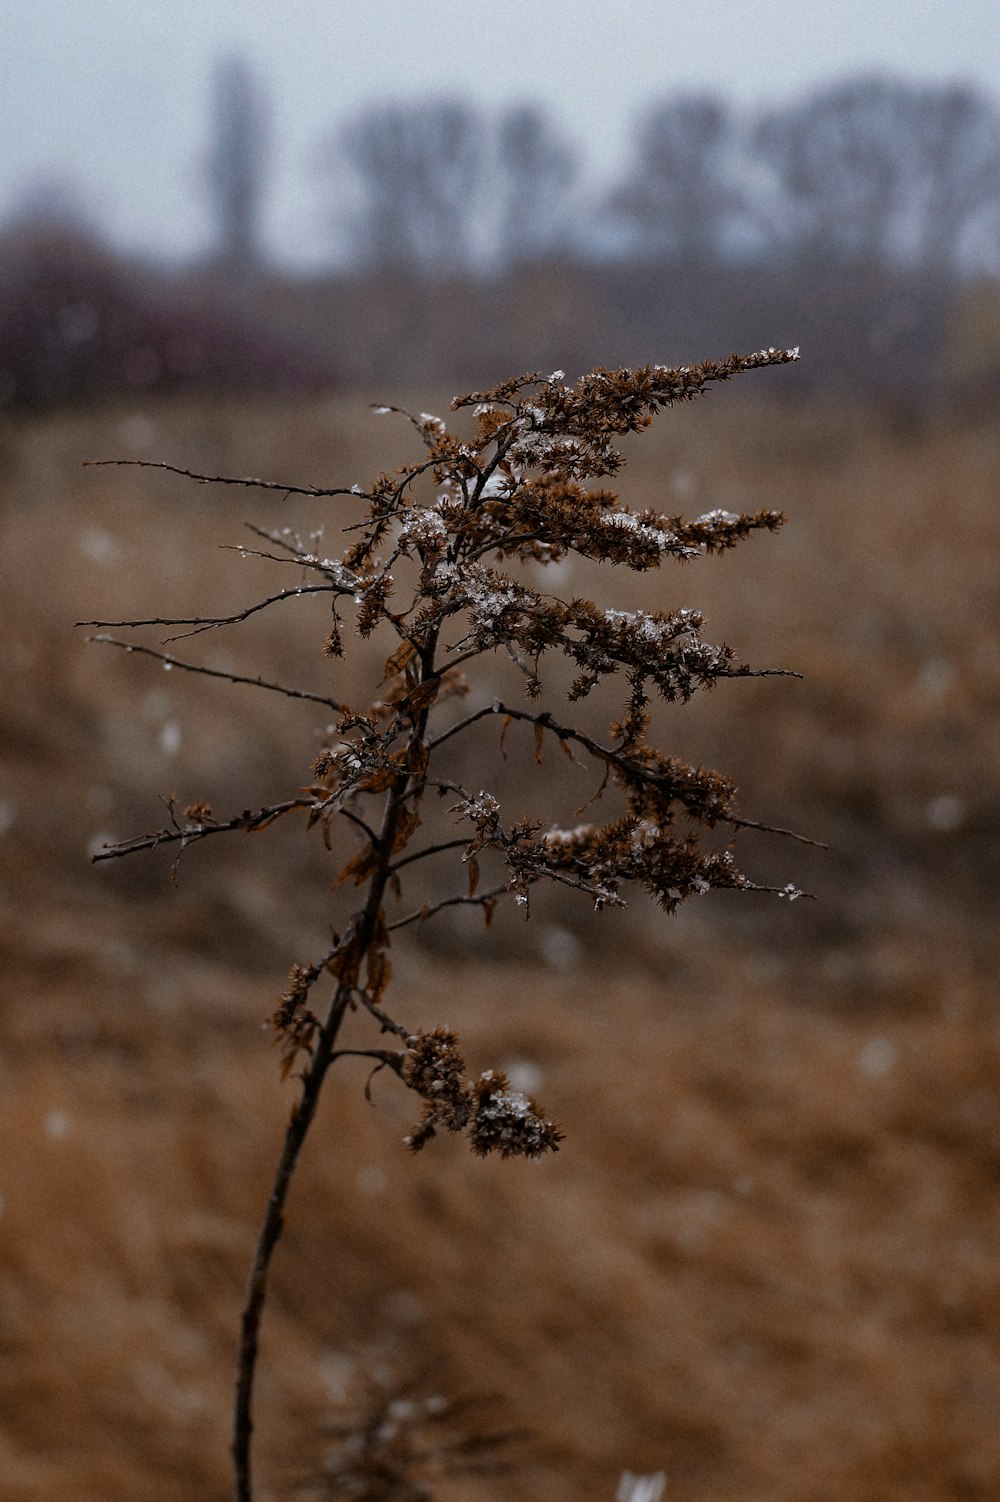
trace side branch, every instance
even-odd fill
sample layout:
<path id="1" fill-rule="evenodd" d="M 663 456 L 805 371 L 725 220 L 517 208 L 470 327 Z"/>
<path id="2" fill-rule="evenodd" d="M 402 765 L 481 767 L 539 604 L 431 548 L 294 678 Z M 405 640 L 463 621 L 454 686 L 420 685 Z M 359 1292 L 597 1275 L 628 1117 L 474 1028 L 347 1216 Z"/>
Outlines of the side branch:
<path id="1" fill-rule="evenodd" d="M 280 591 L 238 613 L 224 617 L 208 618 L 204 617 L 186 618 L 151 618 L 128 620 L 96 620 L 75 622 L 77 627 L 87 627 L 129 629 L 147 626 L 173 626 L 186 625 L 195 628 L 164 639 L 166 643 L 199 634 L 204 631 L 240 623 L 256 613 L 275 603 L 307 594 L 318 593 L 346 594 L 351 592 L 333 584 L 307 585 Z"/>
<path id="2" fill-rule="evenodd" d="M 331 1062 L 348 1057 L 374 1060 L 382 1066 L 390 1068 L 401 1077 L 403 1072 L 402 1055 L 399 1051 L 376 1049 L 345 1048 L 334 1051 L 331 1055 Z"/>
<path id="3" fill-rule="evenodd" d="M 186 662 L 142 644 L 125 642 L 105 634 L 86 637 L 87 641 L 116 647 L 126 652 L 144 655 L 161 662 L 171 668 L 224 680 L 234 684 L 243 684 L 278 693 L 286 697 L 318 703 L 338 713 L 349 713 L 349 707 L 329 697 L 271 682 L 260 677 L 250 677 L 223 670 Z"/>
<path id="4" fill-rule="evenodd" d="M 502 898 L 509 889 L 506 884 L 472 896 L 457 896 L 442 900 L 432 904 L 426 903 L 420 908 L 386 925 L 386 932 L 393 932 L 419 921 L 426 921 L 444 909 L 456 906 L 480 906 L 487 907 Z"/>
<path id="5" fill-rule="evenodd" d="M 495 700 L 490 706 L 483 707 L 457 722 L 428 743 L 428 751 L 433 752 L 453 737 L 460 734 L 481 720 L 495 715 L 532 724 L 538 730 L 547 730 L 564 743 L 574 742 L 589 752 L 595 759 L 624 773 L 655 786 L 658 780 L 657 774 L 634 762 L 625 754 L 603 745 L 577 728 L 556 723 L 548 712 L 535 713 L 515 708 Z M 718 820 L 736 828 L 746 828 L 781 835 L 802 844 L 822 849 L 828 848 L 823 843 L 784 828 L 725 814 Z M 773 675 L 802 676 L 789 670 L 762 670 L 757 676 Z M 732 674 L 726 676 L 748 676 L 744 674 Z"/>
<path id="6" fill-rule="evenodd" d="M 398 1023 L 392 1018 L 375 1002 L 371 998 L 365 990 L 359 987 L 354 989 L 353 995 L 380 1024 L 382 1031 L 392 1033 L 405 1041 L 411 1036 L 411 1030 Z"/>
<path id="7" fill-rule="evenodd" d="M 308 486 L 299 486 L 251 477 L 239 477 L 220 475 L 206 475 L 164 462 L 135 459 L 84 460 L 85 467 L 135 467 L 161 470 L 193 481 L 200 484 L 215 485 L 227 485 L 278 492 L 284 495 L 295 495 L 316 498 L 328 498 L 342 495 L 371 500 L 369 494 L 356 487 L 325 488 Z"/>
<path id="8" fill-rule="evenodd" d="M 92 858 L 93 863 L 127 856 L 142 850 L 151 850 L 165 844 L 180 842 L 185 846 L 211 835 L 234 831 L 255 832 L 263 829 L 283 816 L 300 808 L 315 808 L 315 798 L 311 797 L 299 797 L 265 807 L 256 811 L 246 810 L 227 821 L 220 822 L 207 818 L 181 825 L 174 819 L 172 824 L 158 831 L 109 846 L 97 852 Z"/>
<path id="9" fill-rule="evenodd" d="M 772 833 L 788 838 L 798 843 L 822 850 L 828 850 L 829 846 L 825 843 L 805 836 L 787 828 L 753 820 L 734 817 L 727 821 L 732 827 L 755 830 L 759 832 Z M 766 890 L 776 890 L 770 888 Z"/>
<path id="10" fill-rule="evenodd" d="M 459 837 L 427 846 L 396 861 L 390 869 L 390 874 L 395 875 L 406 866 L 434 855 L 458 848 L 467 848 L 470 842 L 469 838 Z"/>

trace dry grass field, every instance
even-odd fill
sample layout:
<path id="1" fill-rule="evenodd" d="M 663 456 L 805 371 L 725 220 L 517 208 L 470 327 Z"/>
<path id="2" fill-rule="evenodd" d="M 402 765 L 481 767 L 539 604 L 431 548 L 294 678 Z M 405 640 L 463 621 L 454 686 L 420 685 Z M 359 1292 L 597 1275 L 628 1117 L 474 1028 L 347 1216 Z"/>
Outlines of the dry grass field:
<path id="1" fill-rule="evenodd" d="M 622 916 L 540 899 L 530 923 L 502 919 L 488 934 L 461 920 L 402 935 L 395 947 L 396 1010 L 410 1025 L 454 1025 L 473 1067 L 505 1066 L 567 1130 L 561 1153 L 540 1163 L 477 1161 L 449 1140 L 412 1159 L 401 1144 L 414 1107 L 396 1083 L 341 1064 L 306 1154 L 266 1316 L 258 1442 L 261 1502 L 322 1495 L 323 1428 L 362 1414 L 370 1386 L 481 1402 L 449 1424 L 525 1430 L 503 1475 L 433 1481 L 439 1502 L 595 1502 L 612 1497 L 621 1470 L 667 1472 L 669 1502 L 989 1502 L 1000 1494 L 1000 1028 L 996 992 L 1000 858 L 1000 435 L 984 421 L 918 422 L 842 408 L 796 410 L 724 391 L 671 414 L 632 446 L 622 495 L 669 511 L 782 506 L 790 525 L 723 558 L 625 581 L 630 604 L 693 605 L 752 662 L 801 670 L 805 678 L 736 682 L 660 718 L 661 743 L 736 776 L 745 813 L 829 842 L 827 854 L 769 836 L 741 837 L 741 861 L 753 877 L 809 887 L 817 903 L 718 893 L 666 920 L 637 900 Z M 412 456 L 411 431 L 346 397 L 303 404 L 135 407 L 39 420 L 0 431 L 5 610 L 0 658 L 3 1002 L 0 1180 L 0 1491 L 7 1502 L 220 1502 L 225 1496 L 233 1337 L 251 1245 L 292 1092 L 261 1029 L 291 962 L 324 949 L 334 859 L 293 827 L 209 842 L 185 855 L 175 885 L 160 855 L 90 866 L 89 850 L 161 823 L 160 794 L 238 811 L 303 779 L 322 732 L 322 712 L 85 643 L 77 619 L 223 612 L 246 605 L 273 582 L 266 565 L 217 548 L 243 539 L 242 520 L 332 531 L 335 507 L 195 486 L 156 471 L 81 468 L 90 457 L 150 457 L 205 471 L 347 485 Z M 379 657 L 374 647 L 333 666 L 321 656 L 324 614 L 304 600 L 187 644 L 198 661 L 350 697 Z M 505 770 L 484 736 L 482 777 L 521 778 L 535 808 L 568 796 L 566 765 L 537 769 L 512 728 Z M 620 586 L 595 568 L 576 588 Z"/>

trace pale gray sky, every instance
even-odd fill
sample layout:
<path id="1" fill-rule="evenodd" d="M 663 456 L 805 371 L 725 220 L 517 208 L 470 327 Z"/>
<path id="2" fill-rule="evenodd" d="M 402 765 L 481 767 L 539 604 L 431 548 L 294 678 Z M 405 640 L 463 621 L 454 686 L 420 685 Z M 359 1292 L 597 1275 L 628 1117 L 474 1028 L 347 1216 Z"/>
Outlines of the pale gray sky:
<path id="1" fill-rule="evenodd" d="M 687 0 L 489 0 L 201 0 L 5 0 L 0 78 L 0 217 L 36 177 L 68 178 L 122 243 L 172 255 L 204 244 L 207 228 L 198 170 L 205 143 L 208 84 L 213 57 L 237 49 L 261 71 L 277 113 L 277 156 L 270 235 L 274 248 L 296 259 L 315 259 L 323 230 L 309 161 L 322 134 L 366 100 L 460 92 L 490 105 L 531 97 L 548 105 L 585 147 L 599 169 L 611 170 L 634 112 L 657 94 L 706 86 L 748 104 L 786 96 L 847 72 L 881 69 L 923 78 L 970 80 L 1000 97 L 1000 0 Z"/>

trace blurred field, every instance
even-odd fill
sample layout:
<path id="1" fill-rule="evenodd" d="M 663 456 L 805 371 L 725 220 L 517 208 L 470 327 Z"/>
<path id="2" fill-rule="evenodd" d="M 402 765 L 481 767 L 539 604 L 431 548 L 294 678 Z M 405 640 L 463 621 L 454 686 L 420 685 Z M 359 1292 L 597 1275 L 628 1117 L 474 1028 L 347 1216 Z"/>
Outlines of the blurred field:
<path id="1" fill-rule="evenodd" d="M 459 918 L 396 944 L 396 1010 L 408 1023 L 457 1027 L 472 1067 L 509 1066 L 568 1132 L 560 1155 L 542 1164 L 474 1162 L 457 1143 L 435 1143 L 414 1161 L 401 1145 L 414 1102 L 383 1076 L 365 1104 L 362 1071 L 340 1066 L 296 1188 L 266 1323 L 259 1429 L 260 1502 L 293 1496 L 323 1455 L 318 1429 L 372 1377 L 425 1373 L 426 1392 L 485 1395 L 492 1424 L 531 1429 L 511 1475 L 441 1484 L 441 1499 L 610 1499 L 620 1471 L 666 1470 L 673 1502 L 986 1502 L 1000 1494 L 1000 1101 L 995 898 L 1000 874 L 999 434 L 984 420 L 925 421 L 831 406 L 798 410 L 726 392 L 668 415 L 632 447 L 622 495 L 669 512 L 780 505 L 789 527 L 726 558 L 625 582 L 630 604 L 695 605 L 749 660 L 806 676 L 738 683 L 660 718 L 668 749 L 736 775 L 745 813 L 830 842 L 828 855 L 767 836 L 739 842 L 751 876 L 810 888 L 818 903 L 719 894 L 665 921 L 637 900 L 624 916 L 541 900 L 530 924 L 504 920 L 488 935 Z M 233 1335 L 253 1236 L 291 1095 L 260 1027 L 295 960 L 324 948 L 334 859 L 291 828 L 207 843 L 184 856 L 176 887 L 161 856 L 90 867 L 88 849 L 163 822 L 157 795 L 204 796 L 221 812 L 281 795 L 303 777 L 322 734 L 322 712 L 83 643 L 76 619 L 236 610 L 275 584 L 265 565 L 217 549 L 246 539 L 242 520 L 332 531 L 333 507 L 198 487 L 153 471 L 81 468 L 84 458 L 141 456 L 212 471 L 348 486 L 413 455 L 410 432 L 343 396 L 332 402 L 131 407 L 7 426 L 0 433 L 5 591 L 0 862 L 9 896 L 0 924 L 4 954 L 0 1473 L 9 1502 L 175 1502 L 225 1497 Z M 346 668 L 322 659 L 325 613 L 304 600 L 186 644 L 190 658 L 361 699 L 375 647 Z M 512 729 L 506 770 L 484 737 L 484 777 L 507 778 L 537 808 L 575 795 L 564 764 L 537 770 Z M 571 582 L 606 593 L 612 582 L 596 570 Z"/>

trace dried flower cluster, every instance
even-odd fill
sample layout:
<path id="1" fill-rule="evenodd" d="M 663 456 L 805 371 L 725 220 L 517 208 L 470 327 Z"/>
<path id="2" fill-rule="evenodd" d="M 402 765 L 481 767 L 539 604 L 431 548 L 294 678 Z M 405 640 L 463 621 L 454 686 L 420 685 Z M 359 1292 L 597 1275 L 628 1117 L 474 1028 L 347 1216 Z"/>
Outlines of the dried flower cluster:
<path id="1" fill-rule="evenodd" d="M 162 829 L 102 852 L 101 860 L 168 843 L 184 848 L 219 832 L 257 830 L 297 813 L 341 856 L 335 887 L 363 889 L 360 900 L 320 960 L 296 968 L 272 1018 L 288 1071 L 298 1064 L 302 1091 L 290 1123 L 253 1269 L 243 1325 L 234 1448 L 239 1502 L 249 1502 L 250 1396 L 267 1267 L 278 1237 L 289 1184 L 328 1067 L 344 1053 L 362 1054 L 393 1073 L 424 1100 L 423 1119 L 408 1141 L 417 1150 L 440 1131 L 465 1133 L 475 1153 L 536 1157 L 558 1146 L 560 1130 L 496 1071 L 468 1080 L 452 1033 L 415 1031 L 384 1011 L 392 934 L 451 905 L 479 906 L 487 917 L 506 896 L 527 910 L 534 886 L 549 881 L 581 892 L 598 908 L 623 904 L 622 887 L 637 883 L 669 913 L 684 899 L 717 888 L 758 889 L 737 867 L 733 851 L 703 846 L 705 831 L 743 828 L 728 778 L 667 756 L 648 739 L 653 701 L 683 702 L 726 677 L 761 676 L 726 647 L 705 641 L 699 612 L 604 609 L 590 600 L 547 593 L 526 582 L 530 569 L 572 556 L 641 571 L 722 551 L 783 523 L 781 513 L 712 510 L 694 519 L 628 508 L 600 482 L 621 469 L 620 437 L 644 429 L 660 409 L 702 396 L 711 383 L 797 359 L 797 351 L 771 350 L 693 366 L 594 371 L 570 385 L 561 373 L 525 376 L 455 400 L 454 409 L 473 408 L 472 436 L 457 437 L 438 416 L 406 414 L 423 444 L 421 460 L 360 486 L 325 490 L 214 476 L 219 481 L 338 501 L 347 509 L 348 547 L 330 558 L 286 529 L 257 533 L 267 546 L 253 552 L 296 570 L 299 581 L 231 616 L 87 623 L 99 627 L 171 627 L 168 642 L 235 623 L 292 595 L 327 595 L 332 612 L 323 650 L 334 660 L 344 652 L 344 616 L 352 614 L 359 635 L 385 637 L 389 648 L 377 697 L 365 708 L 346 705 L 337 697 L 213 670 L 129 639 L 100 638 L 178 667 L 324 705 L 333 716 L 327 742 L 313 759 L 309 781 L 284 801 L 219 819 L 205 803 L 194 803 Z M 507 819 L 496 794 L 455 774 L 451 749 L 492 719 L 504 733 L 513 722 L 531 725 L 537 761 L 547 740 L 598 773 L 591 804 L 605 794 L 617 803 L 608 820 L 562 829 L 543 817 Z M 570 664 L 570 703 L 609 683 L 620 684 L 619 707 L 603 740 L 539 707 L 545 659 L 553 653 Z M 396 907 L 423 862 L 450 851 L 464 864 L 463 886 L 446 899 Z M 526 695 L 519 704 L 477 697 L 475 664 L 497 652 L 517 665 Z M 400 1045 L 393 1048 L 337 1049 L 342 1019 L 360 1007 Z M 323 980 L 332 981 L 332 997 L 318 1010 L 310 998 Z"/>
<path id="2" fill-rule="evenodd" d="M 418 1151 L 441 1129 L 454 1133 L 467 1132 L 473 1152 L 482 1157 L 499 1150 L 501 1157 L 522 1156 L 538 1159 L 546 1150 L 555 1150 L 563 1134 L 553 1122 L 545 1119 L 541 1107 L 512 1087 L 502 1071 L 487 1070 L 474 1083 L 465 1079 L 463 1059 L 457 1048 L 457 1037 L 447 1029 L 439 1028 L 429 1034 L 422 1032 L 409 1040 L 402 1068 L 402 1079 L 425 1100 L 423 1119 L 406 1140 L 412 1151 Z"/>

